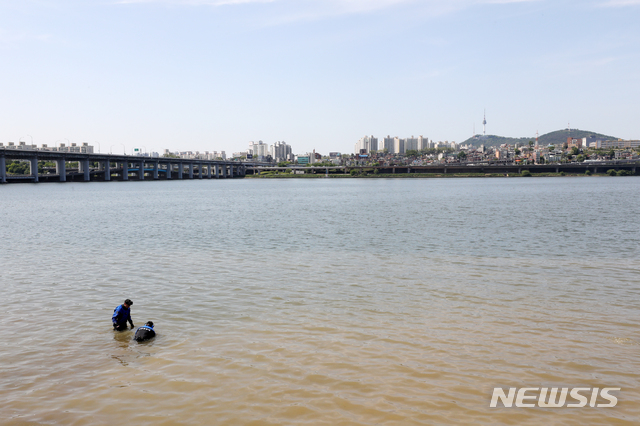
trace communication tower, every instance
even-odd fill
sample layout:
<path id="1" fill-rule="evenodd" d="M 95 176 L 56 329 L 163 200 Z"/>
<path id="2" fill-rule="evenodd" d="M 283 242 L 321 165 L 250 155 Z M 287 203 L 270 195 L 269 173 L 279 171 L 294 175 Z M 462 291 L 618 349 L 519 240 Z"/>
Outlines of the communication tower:
<path id="1" fill-rule="evenodd" d="M 486 108 L 484 111 L 483 128 L 483 136 L 486 136 Z"/>

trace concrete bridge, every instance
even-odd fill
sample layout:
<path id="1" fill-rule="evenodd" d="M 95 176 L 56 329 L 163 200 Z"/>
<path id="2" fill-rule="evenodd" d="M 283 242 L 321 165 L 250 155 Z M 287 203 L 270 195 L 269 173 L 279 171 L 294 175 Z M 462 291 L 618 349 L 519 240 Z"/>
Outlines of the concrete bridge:
<path id="1" fill-rule="evenodd" d="M 348 174 L 352 170 L 365 171 L 373 174 L 377 169 L 380 174 L 462 174 L 518 174 L 527 169 L 531 174 L 546 173 L 558 173 L 562 172 L 574 174 L 583 174 L 588 170 L 592 173 L 604 173 L 608 170 L 626 170 L 635 175 L 640 162 L 628 160 L 574 163 L 528 165 L 484 163 L 456 163 L 412 166 L 414 165 L 390 166 L 352 166 L 306 167 L 301 166 L 289 167 L 276 167 L 248 164 L 246 170 L 246 174 L 253 175 L 265 171 L 275 171 L 282 172 L 289 170 L 300 173 L 317 174 Z"/>
<path id="2" fill-rule="evenodd" d="M 246 167 L 243 163 L 224 161 L 172 158 L 163 157 L 155 158 L 135 156 L 104 154 L 86 154 L 50 151 L 5 149 L 0 148 L 0 183 L 27 182 L 105 181 L 117 180 L 126 181 L 131 180 L 210 179 L 235 178 L 244 177 L 246 173 Z M 7 170 L 7 163 L 17 160 L 27 161 L 30 166 L 30 175 L 8 175 Z M 38 173 L 38 162 L 55 162 L 55 171 L 51 168 L 45 168 L 44 173 Z M 77 163 L 78 167 L 70 168 L 68 163 Z"/>

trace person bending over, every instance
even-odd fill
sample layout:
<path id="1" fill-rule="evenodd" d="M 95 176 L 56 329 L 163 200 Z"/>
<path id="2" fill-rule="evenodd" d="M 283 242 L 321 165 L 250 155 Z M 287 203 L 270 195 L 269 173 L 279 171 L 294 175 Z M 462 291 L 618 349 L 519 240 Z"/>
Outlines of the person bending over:
<path id="1" fill-rule="evenodd" d="M 133 303 L 130 299 L 126 299 L 123 304 L 115 308 L 112 318 L 113 326 L 114 330 L 122 331 L 127 329 L 127 322 L 129 322 L 133 330 L 134 326 L 130 313 L 130 308 Z"/>
<path id="2" fill-rule="evenodd" d="M 156 334 L 153 328 L 154 326 L 153 321 L 148 321 L 144 326 L 137 328 L 134 338 L 137 342 L 141 342 L 153 338 Z"/>

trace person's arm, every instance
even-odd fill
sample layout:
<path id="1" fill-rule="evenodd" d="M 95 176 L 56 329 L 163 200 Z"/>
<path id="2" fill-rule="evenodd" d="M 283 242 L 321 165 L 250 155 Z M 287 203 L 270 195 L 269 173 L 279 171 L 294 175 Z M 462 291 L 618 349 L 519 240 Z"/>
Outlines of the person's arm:
<path id="1" fill-rule="evenodd" d="M 134 323 L 132 321 L 131 315 L 129 310 L 128 322 L 130 323 L 132 330 L 134 327 Z"/>
<path id="2" fill-rule="evenodd" d="M 112 322 L 117 325 L 119 317 L 121 314 L 121 310 L 119 305 L 114 311 L 113 315 L 112 316 Z"/>

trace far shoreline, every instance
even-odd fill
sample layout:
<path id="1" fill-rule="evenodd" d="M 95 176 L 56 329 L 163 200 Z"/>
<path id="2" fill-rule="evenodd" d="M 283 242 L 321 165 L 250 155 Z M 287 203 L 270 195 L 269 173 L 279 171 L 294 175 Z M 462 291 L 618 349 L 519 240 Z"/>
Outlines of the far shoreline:
<path id="1" fill-rule="evenodd" d="M 508 173 L 449 173 L 445 174 L 439 173 L 428 174 L 422 173 L 375 174 L 352 175 L 340 173 L 328 174 L 318 173 L 314 174 L 274 173 L 268 172 L 264 174 L 250 175 L 246 175 L 244 179 L 325 179 L 329 178 L 348 179 L 387 179 L 391 178 L 398 179 L 426 179 L 449 178 L 514 178 L 537 177 L 620 177 L 616 175 L 610 175 L 606 173 L 594 173 L 590 174 L 570 173 L 561 172 L 557 173 L 532 173 L 528 174 Z M 630 174 L 626 176 L 638 176 Z"/>

